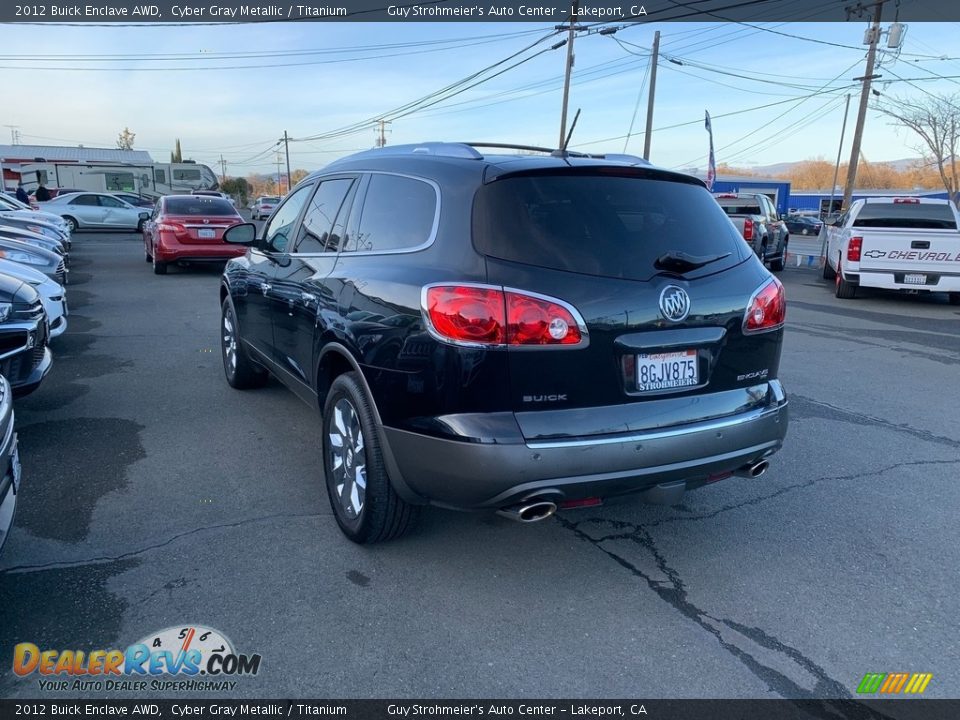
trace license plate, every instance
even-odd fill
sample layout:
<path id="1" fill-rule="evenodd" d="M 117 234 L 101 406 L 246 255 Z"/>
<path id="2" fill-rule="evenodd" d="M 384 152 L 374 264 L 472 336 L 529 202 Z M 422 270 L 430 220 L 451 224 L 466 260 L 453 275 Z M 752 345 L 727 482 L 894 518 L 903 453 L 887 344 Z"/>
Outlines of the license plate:
<path id="1" fill-rule="evenodd" d="M 216 237 L 216 231 L 212 229 L 198 229 L 198 237 L 202 239 L 211 239 Z"/>
<path id="2" fill-rule="evenodd" d="M 924 274 L 905 274 L 904 279 L 904 283 L 906 284 L 925 285 L 928 277 Z"/>
<path id="3" fill-rule="evenodd" d="M 699 370 L 696 350 L 684 350 L 672 352 L 649 354 L 639 354 L 636 359 L 637 377 L 637 390 L 643 392 L 650 391 L 669 390 L 699 385 Z"/>
<path id="4" fill-rule="evenodd" d="M 13 479 L 13 483 L 14 493 L 18 492 L 19 488 L 22 471 L 21 463 L 20 463 L 18 446 L 15 443 L 13 454 L 11 460 L 11 467 Z"/>

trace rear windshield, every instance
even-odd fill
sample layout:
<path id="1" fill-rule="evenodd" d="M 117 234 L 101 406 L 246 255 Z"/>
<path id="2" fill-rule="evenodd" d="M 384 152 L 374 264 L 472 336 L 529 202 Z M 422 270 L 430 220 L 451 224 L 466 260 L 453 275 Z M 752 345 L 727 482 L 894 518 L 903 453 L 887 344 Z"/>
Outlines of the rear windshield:
<path id="1" fill-rule="evenodd" d="M 701 273 L 715 272 L 739 263 L 744 242 L 709 192 L 702 186 L 672 180 L 635 177 L 567 173 L 511 177 L 493 182 L 478 190 L 473 215 L 474 242 L 479 252 L 500 259 L 559 270 L 606 277 L 646 280 L 659 272 L 653 263 L 666 252 L 677 251 L 696 256 L 730 255 L 704 267 Z"/>
<path id="2" fill-rule="evenodd" d="M 201 196 L 194 197 L 168 198 L 165 203 L 165 212 L 170 215 L 205 215 L 220 216 L 235 215 L 236 211 L 230 202 L 221 198 Z"/>
<path id="3" fill-rule="evenodd" d="M 867 202 L 860 210 L 853 223 L 853 227 L 876 227 L 930 229 L 958 229 L 953 212 L 948 204 L 926 203 L 873 203 Z"/>
<path id="4" fill-rule="evenodd" d="M 279 198 L 273 197 L 265 197 L 260 199 L 260 202 L 264 204 L 275 204 L 279 203 Z"/>
<path id="5" fill-rule="evenodd" d="M 742 201 L 736 200 L 718 200 L 719 205 L 727 215 L 758 215 L 762 214 L 761 209 L 758 205 L 742 204 Z"/>

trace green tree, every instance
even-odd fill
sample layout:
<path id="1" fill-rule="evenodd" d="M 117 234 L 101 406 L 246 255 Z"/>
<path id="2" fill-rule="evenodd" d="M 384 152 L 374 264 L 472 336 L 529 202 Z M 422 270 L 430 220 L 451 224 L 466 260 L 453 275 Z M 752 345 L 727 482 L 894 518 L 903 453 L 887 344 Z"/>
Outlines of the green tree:
<path id="1" fill-rule="evenodd" d="M 226 193 L 238 199 L 240 205 L 246 205 L 252 189 L 247 180 L 239 177 L 227 178 L 221 185 L 221 189 Z"/>
<path id="2" fill-rule="evenodd" d="M 179 138 L 176 139 L 175 150 L 171 154 L 170 163 L 182 163 L 182 155 L 181 146 Z"/>
<path id="3" fill-rule="evenodd" d="M 128 127 L 125 127 L 123 131 L 119 135 L 117 141 L 117 148 L 123 150 L 132 150 L 136 134 L 131 131 Z"/>

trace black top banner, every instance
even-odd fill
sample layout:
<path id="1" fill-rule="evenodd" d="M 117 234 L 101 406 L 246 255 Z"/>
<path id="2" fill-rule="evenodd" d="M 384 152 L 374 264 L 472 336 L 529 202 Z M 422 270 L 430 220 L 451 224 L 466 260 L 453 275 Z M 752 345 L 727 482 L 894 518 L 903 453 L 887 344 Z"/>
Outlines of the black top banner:
<path id="1" fill-rule="evenodd" d="M 34 700 L 0 700 L 0 720 L 19 718 L 140 718 L 144 720 L 209 720 L 213 718 L 292 718 L 300 720 L 466 720 L 471 718 L 523 720 L 646 720 L 956 720 L 960 715 L 960 700 L 931 700 L 918 698 L 906 700 L 607 700 L 374 700 L 224 700 L 208 699 L 148 700 L 75 700 L 46 698 Z"/>
<path id="2" fill-rule="evenodd" d="M 363 21 L 392 22 L 515 22 L 568 23 L 573 15 L 573 4 L 567 0 L 493 0 L 486 2 L 467 0 L 429 0 L 392 4 L 383 0 L 314 0 L 246 2 L 241 0 L 142 0 L 94 0 L 87 2 L 56 0 L 11 3 L 5 0 L 0 6 L 0 21 L 17 23 L 202 24 L 321 21 L 326 22 Z M 641 0 L 610 1 L 584 0 L 576 5 L 576 19 L 580 23 L 675 22 L 829 22 L 872 18 L 879 4 L 885 21 L 960 21 L 960 3 L 955 0 L 842 0 L 814 2 L 810 0 Z"/>

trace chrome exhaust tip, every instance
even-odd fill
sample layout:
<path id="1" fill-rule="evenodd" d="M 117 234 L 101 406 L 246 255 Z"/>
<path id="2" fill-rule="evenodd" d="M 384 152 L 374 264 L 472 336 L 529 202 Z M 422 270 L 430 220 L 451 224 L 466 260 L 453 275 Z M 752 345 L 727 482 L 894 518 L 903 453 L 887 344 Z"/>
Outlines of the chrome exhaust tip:
<path id="1" fill-rule="evenodd" d="M 768 461 L 764 460 L 759 460 L 759 461 L 746 465 L 734 472 L 736 476 L 754 479 L 763 475 L 769 467 Z"/>
<path id="2" fill-rule="evenodd" d="M 497 514 L 512 520 L 523 523 L 531 523 L 540 521 L 548 518 L 555 514 L 557 507 L 556 503 L 548 500 L 528 500 L 521 504 L 505 507 L 497 511 Z"/>

